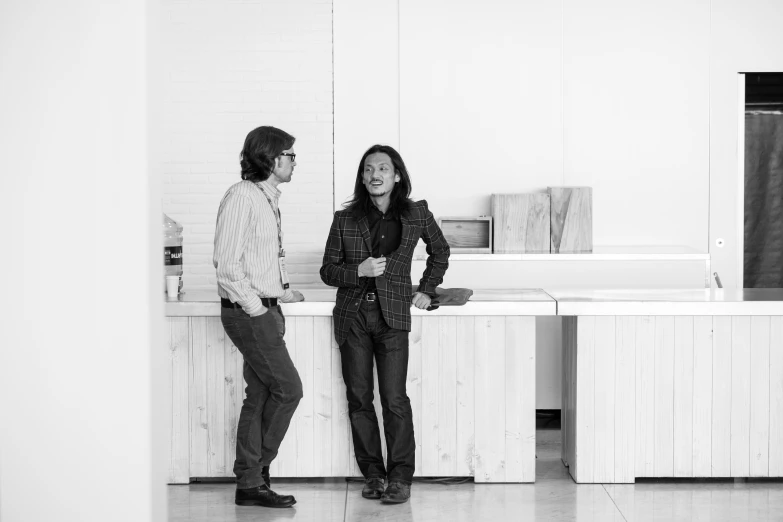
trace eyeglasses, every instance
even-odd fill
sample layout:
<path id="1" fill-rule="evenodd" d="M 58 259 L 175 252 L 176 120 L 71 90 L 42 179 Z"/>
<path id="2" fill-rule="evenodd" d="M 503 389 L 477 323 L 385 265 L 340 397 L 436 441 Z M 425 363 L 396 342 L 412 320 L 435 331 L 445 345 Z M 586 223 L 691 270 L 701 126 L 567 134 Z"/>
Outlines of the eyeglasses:
<path id="1" fill-rule="evenodd" d="M 281 153 L 280 156 L 287 156 L 291 158 L 291 162 L 294 162 L 296 157 L 296 154 L 294 153 Z"/>

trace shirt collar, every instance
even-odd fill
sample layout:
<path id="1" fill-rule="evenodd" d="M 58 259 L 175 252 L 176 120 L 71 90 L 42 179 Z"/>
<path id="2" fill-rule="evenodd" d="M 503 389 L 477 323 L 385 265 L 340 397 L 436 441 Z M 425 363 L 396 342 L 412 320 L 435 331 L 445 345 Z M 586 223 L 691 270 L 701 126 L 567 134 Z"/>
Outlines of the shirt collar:
<path id="1" fill-rule="evenodd" d="M 271 198 L 276 200 L 280 198 L 281 193 L 278 189 L 269 183 L 265 180 L 258 183 L 258 184 Z"/>

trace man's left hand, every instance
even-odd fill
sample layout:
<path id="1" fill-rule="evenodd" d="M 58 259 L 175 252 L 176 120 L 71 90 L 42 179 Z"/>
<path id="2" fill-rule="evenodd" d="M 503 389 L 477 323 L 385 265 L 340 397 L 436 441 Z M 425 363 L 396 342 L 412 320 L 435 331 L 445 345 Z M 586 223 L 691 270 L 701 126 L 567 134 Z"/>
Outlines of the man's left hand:
<path id="1" fill-rule="evenodd" d="M 300 292 L 296 290 L 292 290 L 292 292 L 294 296 L 294 301 L 291 302 L 300 302 L 305 300 L 304 296 Z"/>
<path id="2" fill-rule="evenodd" d="M 420 309 L 426 309 L 430 306 L 431 302 L 431 298 L 426 294 L 419 292 L 413 293 L 412 304 Z"/>

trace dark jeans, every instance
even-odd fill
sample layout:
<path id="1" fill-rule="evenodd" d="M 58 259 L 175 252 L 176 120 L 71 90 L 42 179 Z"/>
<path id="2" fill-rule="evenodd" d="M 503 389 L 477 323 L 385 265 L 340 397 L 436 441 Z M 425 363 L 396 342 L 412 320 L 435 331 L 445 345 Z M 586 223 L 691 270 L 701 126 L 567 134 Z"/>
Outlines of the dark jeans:
<path id="1" fill-rule="evenodd" d="M 362 474 L 367 478 L 377 477 L 411 483 L 415 467 L 415 440 L 411 404 L 406 392 L 406 384 L 409 353 L 408 332 L 390 328 L 383 318 L 379 303 L 363 301 L 345 342 L 340 347 L 344 380 L 346 385 L 355 456 Z M 384 467 L 378 421 L 373 404 L 373 356 L 376 361 L 387 451 L 388 475 Z"/>
<path id="2" fill-rule="evenodd" d="M 237 489 L 252 488 L 263 484 L 262 467 L 268 466 L 277 455 L 279 447 L 286 433 L 296 408 L 303 395 L 302 384 L 298 373 L 290 357 L 283 338 L 285 331 L 285 319 L 279 306 L 274 306 L 261 316 L 251 317 L 241 309 L 222 308 L 221 321 L 228 336 L 244 357 L 243 374 L 246 384 L 245 397 L 238 422 L 236 456 L 233 470 L 237 478 Z"/>

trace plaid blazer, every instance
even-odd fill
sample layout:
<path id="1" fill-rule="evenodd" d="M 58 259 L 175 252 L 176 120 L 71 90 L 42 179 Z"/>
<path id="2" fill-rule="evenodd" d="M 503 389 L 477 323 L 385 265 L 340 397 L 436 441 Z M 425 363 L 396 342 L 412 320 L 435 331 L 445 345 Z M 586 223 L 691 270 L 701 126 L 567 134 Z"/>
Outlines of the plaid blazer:
<path id="1" fill-rule="evenodd" d="M 385 274 L 375 278 L 377 292 L 384 318 L 390 327 L 407 331 L 411 330 L 412 285 L 410 277 L 413 253 L 420 237 L 424 240 L 429 258 L 417 291 L 433 296 L 448 267 L 449 246 L 427 205 L 426 201 L 412 202 L 407 210 L 400 215 L 402 227 L 400 247 L 386 258 Z M 333 314 L 335 337 L 338 344 L 344 343 L 358 310 L 368 278 L 358 276 L 358 265 L 371 256 L 371 238 L 367 217 L 342 210 L 335 213 L 327 241 L 320 274 L 322 280 L 326 285 L 338 287 L 336 302 Z"/>

